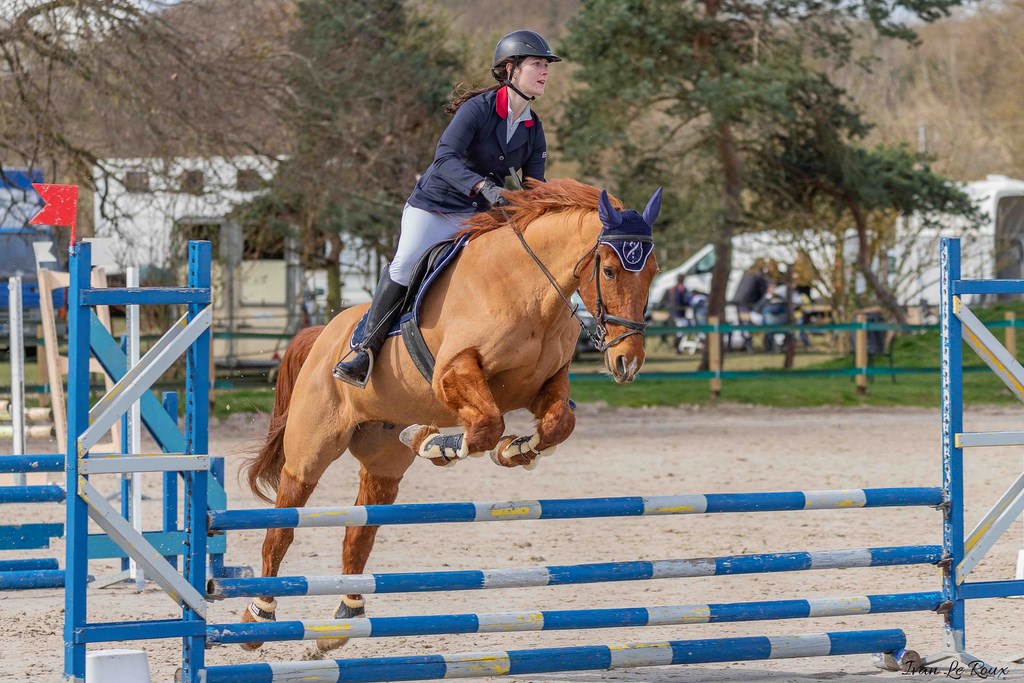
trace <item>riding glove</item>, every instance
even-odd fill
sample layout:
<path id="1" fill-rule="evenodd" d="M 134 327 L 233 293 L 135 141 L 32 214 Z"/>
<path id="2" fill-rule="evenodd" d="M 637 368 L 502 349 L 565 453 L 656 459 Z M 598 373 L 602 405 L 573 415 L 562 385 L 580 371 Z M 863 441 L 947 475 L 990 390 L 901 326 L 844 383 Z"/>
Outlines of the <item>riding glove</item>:
<path id="1" fill-rule="evenodd" d="M 492 206 L 497 207 L 510 205 L 508 201 L 504 196 L 504 191 L 496 186 L 494 182 L 487 180 L 480 189 L 479 192 Z"/>

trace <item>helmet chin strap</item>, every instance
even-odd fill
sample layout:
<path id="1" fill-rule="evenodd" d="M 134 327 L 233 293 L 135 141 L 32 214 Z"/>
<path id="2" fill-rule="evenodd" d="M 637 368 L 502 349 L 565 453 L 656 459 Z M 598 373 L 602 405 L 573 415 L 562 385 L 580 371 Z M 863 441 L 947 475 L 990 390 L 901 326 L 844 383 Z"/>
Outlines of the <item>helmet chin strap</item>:
<path id="1" fill-rule="evenodd" d="M 536 100 L 534 96 L 529 96 L 524 93 L 515 86 L 510 80 L 506 80 L 505 84 L 522 98 L 528 101 Z"/>
<path id="2" fill-rule="evenodd" d="M 517 56 L 512 64 L 512 69 L 511 73 L 507 78 L 503 79 L 505 85 L 511 89 L 522 98 L 529 102 L 535 100 L 535 96 L 529 96 L 524 93 L 512 83 L 511 76 L 519 66 L 521 58 Z"/>

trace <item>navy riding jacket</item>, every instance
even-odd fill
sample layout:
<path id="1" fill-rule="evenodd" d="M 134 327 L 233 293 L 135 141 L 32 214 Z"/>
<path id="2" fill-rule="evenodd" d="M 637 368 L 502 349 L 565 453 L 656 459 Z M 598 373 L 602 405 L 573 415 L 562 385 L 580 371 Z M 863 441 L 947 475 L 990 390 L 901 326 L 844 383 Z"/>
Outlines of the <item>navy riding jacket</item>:
<path id="1" fill-rule="evenodd" d="M 511 168 L 522 168 L 524 177 L 543 181 L 547 152 L 545 137 L 540 120 L 532 111 L 532 119 L 522 122 L 516 129 L 512 138 L 507 143 L 508 91 L 504 86 L 496 90 L 485 92 L 463 103 L 439 140 L 432 164 L 420 178 L 408 200 L 409 205 L 423 210 L 441 213 L 457 213 L 489 210 L 490 204 L 471 189 L 482 180 L 489 179 L 502 188 Z"/>

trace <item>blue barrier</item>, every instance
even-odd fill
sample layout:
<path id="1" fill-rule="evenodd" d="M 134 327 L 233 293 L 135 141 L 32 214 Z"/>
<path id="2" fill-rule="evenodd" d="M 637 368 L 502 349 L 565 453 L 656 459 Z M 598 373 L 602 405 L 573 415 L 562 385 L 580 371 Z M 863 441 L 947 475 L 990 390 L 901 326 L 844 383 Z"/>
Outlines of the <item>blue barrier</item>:
<path id="1" fill-rule="evenodd" d="M 207 593 L 213 599 L 273 595 L 278 597 L 477 590 L 496 588 L 550 586 L 707 576 L 734 575 L 861 567 L 873 567 L 938 563 L 943 557 L 942 546 L 899 546 L 894 547 L 804 552 L 754 554 L 725 557 L 650 561 L 634 561 L 489 570 L 462 570 L 327 576 L 259 577 L 235 579 L 213 579 L 208 582 Z"/>
<path id="2" fill-rule="evenodd" d="M 18 571 L 53 570 L 58 569 L 58 561 L 54 558 L 40 558 L 36 559 L 0 560 L 0 573 Z"/>
<path id="3" fill-rule="evenodd" d="M 49 588 L 60 588 L 64 586 L 65 578 L 65 571 L 57 568 L 40 570 L 8 571 L 0 572 L 0 591 L 11 590 L 19 590 Z"/>
<path id="4" fill-rule="evenodd" d="M 0 504 L 27 503 L 40 503 L 63 502 L 65 498 L 65 493 L 62 487 L 55 485 L 41 485 L 33 486 L 8 486 L 0 487 Z"/>
<path id="5" fill-rule="evenodd" d="M 837 616 L 937 610 L 943 600 L 940 592 L 854 596 L 831 598 L 669 606 L 646 608 L 621 608 L 478 614 L 460 614 L 429 616 L 381 617 L 304 621 L 293 621 L 211 625 L 207 627 L 207 637 L 211 642 L 240 644 L 249 642 L 309 640 L 325 637 L 388 637 L 480 633 L 502 633 L 547 630 L 586 629 L 677 625 L 809 618 L 822 615 Z"/>
<path id="6" fill-rule="evenodd" d="M 207 502 L 203 470 L 186 479 L 186 537 L 192 550 L 177 587 L 203 592 L 192 599 L 168 590 L 183 606 L 183 619 L 135 623 L 89 624 L 85 623 L 83 530 L 86 501 L 68 499 L 69 582 L 74 581 L 66 610 L 66 680 L 83 680 L 85 643 L 158 637 L 183 639 L 181 680 L 187 683 L 262 682 L 305 679 L 324 681 L 387 681 L 531 674 L 551 672 L 882 652 L 889 667 L 920 661 L 906 649 L 906 637 L 900 629 L 671 641 L 613 646 L 586 646 L 420 656 L 206 666 L 204 652 L 207 643 L 595 628 L 798 618 L 928 610 L 947 614 L 947 655 L 974 662 L 963 648 L 963 606 L 966 598 L 1024 593 L 1024 581 L 958 584 L 966 562 L 983 549 L 984 528 L 964 542 L 962 465 L 956 438 L 962 430 L 958 384 L 948 376 L 959 369 L 959 333 L 947 329 L 955 303 L 950 294 L 944 320 L 944 486 L 639 497 L 627 497 L 265 510 L 226 510 Z M 207 534 L 236 529 L 335 527 L 752 512 L 778 512 L 894 506 L 933 506 L 944 518 L 943 545 L 907 546 L 506 569 L 353 575 L 206 580 Z M 210 624 L 204 600 L 247 595 L 308 595 L 463 590 L 680 577 L 883 566 L 934 563 L 943 571 L 942 591 L 714 604 L 482 614 L 461 614 L 310 621 Z M 206 397 L 209 332 L 205 331 L 188 355 L 186 407 L 192 447 L 206 448 Z M 69 352 L 77 367 L 69 386 L 70 445 L 87 430 L 87 350 L 80 339 Z M 209 245 L 190 245 L 190 287 L 201 287 L 208 277 Z M 73 258 L 73 287 L 88 287 L 82 273 L 89 263 L 87 246 Z M 949 293 L 948 277 L 959 272 L 949 264 L 948 244 L 944 253 L 944 292 Z M 71 330 L 80 329 L 87 317 L 82 310 L 73 310 Z M 69 463 L 70 482 L 76 466 Z"/>
<path id="7" fill-rule="evenodd" d="M 426 524 L 468 522 L 505 522 L 529 519 L 570 519 L 747 512 L 769 512 L 903 506 L 940 506 L 944 499 L 939 487 L 906 487 L 901 488 L 860 489 L 641 497 L 625 497 L 524 501 L 406 504 L 325 508 L 289 508 L 234 510 L 211 510 L 208 515 L 210 530 L 227 530 L 375 525 Z"/>
<path id="8" fill-rule="evenodd" d="M 746 661 L 799 657 L 829 656 L 881 652 L 894 652 L 906 647 L 906 636 L 902 630 L 877 630 L 759 637 L 747 637 L 659 642 L 610 646 L 590 646 L 418 656 L 367 658 L 316 662 L 211 666 L 206 668 L 206 683 L 277 683 L 300 680 L 314 671 L 316 677 L 308 680 L 351 682 L 424 680 L 509 675 L 514 676 L 551 672 L 619 669 L 632 667 Z"/>
<path id="9" fill-rule="evenodd" d="M 41 455 L 10 455 L 0 456 L 0 474 L 40 472 L 64 472 L 64 456 L 60 454 L 43 454 Z"/>

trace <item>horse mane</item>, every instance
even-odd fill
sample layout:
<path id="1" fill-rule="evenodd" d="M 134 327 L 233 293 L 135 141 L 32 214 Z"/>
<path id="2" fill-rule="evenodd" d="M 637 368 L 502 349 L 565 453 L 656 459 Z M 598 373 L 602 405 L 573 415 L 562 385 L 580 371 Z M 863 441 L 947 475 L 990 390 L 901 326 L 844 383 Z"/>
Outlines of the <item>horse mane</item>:
<path id="1" fill-rule="evenodd" d="M 509 202 L 508 206 L 502 207 L 520 231 L 527 225 L 545 214 L 581 210 L 585 212 L 596 212 L 601 189 L 570 179 L 564 178 L 543 182 L 527 179 L 527 189 L 519 191 L 506 191 L 505 196 Z M 463 229 L 459 231 L 458 236 L 467 235 L 472 239 L 480 235 L 508 225 L 505 217 L 500 210 L 493 209 L 475 215 L 467 220 Z M 625 208 L 619 200 L 609 195 L 612 205 L 619 210 Z"/>

